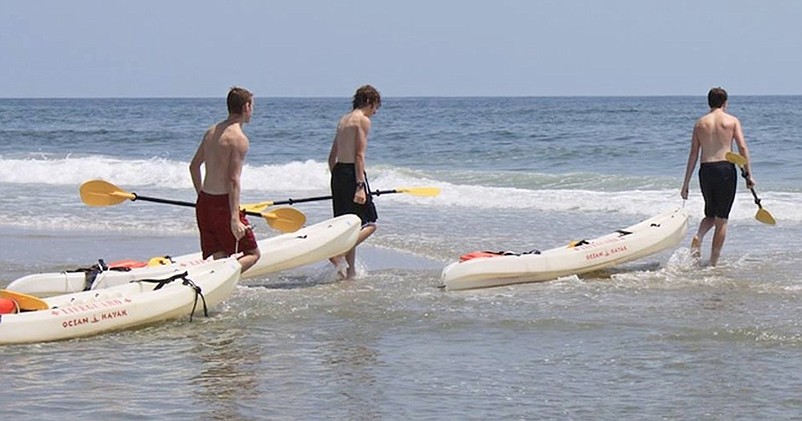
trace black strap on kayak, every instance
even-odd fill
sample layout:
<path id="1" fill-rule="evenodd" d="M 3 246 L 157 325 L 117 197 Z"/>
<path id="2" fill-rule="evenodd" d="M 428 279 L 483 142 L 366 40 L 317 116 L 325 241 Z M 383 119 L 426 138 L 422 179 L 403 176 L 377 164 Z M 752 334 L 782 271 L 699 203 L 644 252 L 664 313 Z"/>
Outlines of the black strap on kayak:
<path id="1" fill-rule="evenodd" d="M 88 291 L 92 289 L 98 275 L 99 274 L 106 271 L 117 271 L 126 272 L 132 269 L 128 267 L 110 267 L 105 263 L 103 259 L 99 259 L 98 263 L 88 268 L 79 268 L 67 272 L 72 272 L 76 273 L 83 272 L 85 279 L 83 291 Z"/>
<path id="2" fill-rule="evenodd" d="M 161 279 L 143 279 L 133 280 L 130 282 L 138 282 L 153 283 L 157 284 L 153 289 L 153 291 L 161 289 L 163 286 L 168 284 L 176 280 L 180 279 L 184 279 L 188 276 L 188 272 L 185 272 L 171 276 L 167 278 Z"/>
<path id="3" fill-rule="evenodd" d="M 570 242 L 568 247 L 570 248 L 582 246 L 586 245 L 591 244 L 587 239 L 583 239 L 581 240 L 577 240 Z M 620 238 L 621 237 L 632 234 L 632 232 L 621 229 L 614 231 L 619 234 L 620 234 Z"/>
<path id="4" fill-rule="evenodd" d="M 208 318 L 208 311 L 206 302 L 204 296 L 203 296 L 201 287 L 197 285 L 190 279 L 185 277 L 183 283 L 183 284 L 191 287 L 195 292 L 195 298 L 192 310 L 190 314 L 190 322 L 191 322 L 197 306 L 198 298 L 199 297 L 202 299 L 204 311 L 204 316 Z"/>
<path id="5" fill-rule="evenodd" d="M 195 296 L 192 310 L 190 314 L 190 322 L 192 321 L 197 305 L 199 296 L 203 302 L 204 316 L 208 318 L 208 308 L 200 286 L 196 285 L 192 280 L 188 278 L 188 272 L 185 272 L 162 279 L 144 279 L 134 280 L 130 282 L 139 282 L 154 283 L 158 284 L 152 289 L 155 291 L 172 282 L 180 279 L 183 281 L 182 284 L 188 286 L 194 290 Z"/>

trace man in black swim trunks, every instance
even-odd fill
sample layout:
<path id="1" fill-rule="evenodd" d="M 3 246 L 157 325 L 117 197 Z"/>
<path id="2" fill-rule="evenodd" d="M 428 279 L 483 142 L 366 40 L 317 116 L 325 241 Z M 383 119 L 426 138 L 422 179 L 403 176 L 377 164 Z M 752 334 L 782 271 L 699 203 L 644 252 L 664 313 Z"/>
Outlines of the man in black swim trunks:
<path id="1" fill-rule="evenodd" d="M 704 236 L 711 228 L 715 228 L 709 265 L 715 266 L 719 259 L 722 247 L 726 237 L 728 218 L 734 199 L 737 183 L 737 172 L 734 164 L 727 161 L 725 155 L 732 150 L 732 142 L 735 141 L 740 154 L 746 158 L 745 168 L 747 189 L 755 185 L 750 166 L 751 160 L 740 122 L 736 117 L 726 113 L 728 95 L 721 87 L 711 89 L 708 94 L 710 112 L 698 119 L 694 127 L 684 181 L 680 196 L 687 201 L 690 180 L 697 161 L 700 160 L 699 178 L 700 186 L 705 202 L 705 216 L 700 223 L 698 230 L 691 243 L 692 256 L 699 259 L 701 255 L 701 246 Z"/>
<path id="2" fill-rule="evenodd" d="M 356 275 L 355 269 L 356 247 L 376 231 L 377 213 L 370 194 L 365 168 L 365 158 L 371 122 L 370 118 L 377 112 L 381 105 L 380 93 L 371 85 L 364 85 L 357 90 L 353 98 L 352 111 L 344 115 L 339 121 L 328 159 L 328 163 L 331 174 L 331 187 L 334 217 L 346 214 L 356 214 L 362 219 L 362 227 L 356 245 L 343 256 L 330 259 L 337 268 L 341 278 L 350 279 Z M 343 266 L 347 263 L 347 269 Z"/>

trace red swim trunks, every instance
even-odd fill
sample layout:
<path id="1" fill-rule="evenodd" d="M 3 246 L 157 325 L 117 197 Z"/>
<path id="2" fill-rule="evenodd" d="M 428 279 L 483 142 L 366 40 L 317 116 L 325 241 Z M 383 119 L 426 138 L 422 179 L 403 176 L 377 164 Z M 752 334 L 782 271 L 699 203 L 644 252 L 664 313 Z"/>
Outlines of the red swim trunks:
<path id="1" fill-rule="evenodd" d="M 198 197 L 196 204 L 196 219 L 199 230 L 202 254 L 204 259 L 218 252 L 223 252 L 227 255 L 254 249 L 258 247 L 253 231 L 249 229 L 240 240 L 238 246 L 236 240 L 231 231 L 230 221 L 229 198 L 228 194 L 218 195 L 213 195 L 201 192 Z M 240 210 L 240 220 L 247 226 L 251 226 L 244 213 Z"/>

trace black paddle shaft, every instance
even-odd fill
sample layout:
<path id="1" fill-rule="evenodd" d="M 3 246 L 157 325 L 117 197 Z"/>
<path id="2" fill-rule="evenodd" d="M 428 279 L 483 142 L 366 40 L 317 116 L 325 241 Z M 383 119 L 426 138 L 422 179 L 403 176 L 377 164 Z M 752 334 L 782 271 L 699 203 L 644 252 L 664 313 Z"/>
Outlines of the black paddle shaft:
<path id="1" fill-rule="evenodd" d="M 140 200 L 153 202 L 158 203 L 175 205 L 195 208 L 196 204 L 192 202 L 181 201 L 166 199 L 144 196 L 139 195 L 135 193 L 131 193 L 135 196 L 132 201 Z M 263 217 L 264 216 L 261 212 L 248 211 L 244 211 L 248 215 Z"/>
<path id="2" fill-rule="evenodd" d="M 749 189 L 752 194 L 754 198 L 754 203 L 761 209 L 762 209 L 761 202 L 754 189 L 755 188 L 749 187 Z M 748 174 L 745 169 L 744 167 L 740 167 L 742 177 L 746 180 L 748 180 Z"/>
<path id="3" fill-rule="evenodd" d="M 175 205 L 189 207 L 195 207 L 196 203 L 190 202 L 166 199 L 144 196 L 132 193 L 134 197 L 132 201 L 140 200 L 158 203 Z M 331 195 L 327 196 L 321 196 L 297 199 L 290 199 L 272 202 L 272 205 L 292 205 L 296 203 L 300 203 L 333 199 Z M 369 193 L 374 196 L 379 196 L 383 194 L 388 194 L 399 193 L 399 191 L 394 189 L 392 190 L 376 190 Z M 261 212 L 246 211 L 246 215 L 260 216 L 264 216 Z"/>
<path id="4" fill-rule="evenodd" d="M 302 203 L 307 202 L 329 200 L 333 198 L 330 194 L 326 196 L 321 196 L 305 198 L 297 199 L 292 199 L 292 198 L 285 200 L 272 202 L 272 205 L 292 205 L 296 203 Z M 399 193 L 399 191 L 392 189 L 394 190 L 376 190 L 369 193 L 373 196 L 379 196 L 385 194 Z"/>

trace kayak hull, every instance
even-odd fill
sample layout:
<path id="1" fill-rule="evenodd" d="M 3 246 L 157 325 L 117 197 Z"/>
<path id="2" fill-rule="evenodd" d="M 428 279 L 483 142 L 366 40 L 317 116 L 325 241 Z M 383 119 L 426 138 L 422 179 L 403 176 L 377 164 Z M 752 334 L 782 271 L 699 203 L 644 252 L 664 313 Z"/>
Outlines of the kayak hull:
<path id="1" fill-rule="evenodd" d="M 176 279 L 156 289 L 158 283 L 146 282 L 134 282 L 102 289 L 61 295 L 44 299 L 48 309 L 0 315 L 0 344 L 33 343 L 69 339 L 140 327 L 171 319 L 203 315 L 204 307 L 211 308 L 228 298 L 239 281 L 241 266 L 234 258 L 205 262 L 187 269 L 185 278 Z"/>
<path id="2" fill-rule="evenodd" d="M 345 253 L 355 246 L 361 227 L 361 220 L 357 215 L 347 214 L 323 221 L 291 233 L 287 233 L 258 241 L 261 254 L 259 261 L 243 274 L 242 278 L 251 278 L 290 269 L 325 260 Z M 200 252 L 174 258 L 175 262 L 184 263 L 203 261 Z"/>
<path id="3" fill-rule="evenodd" d="M 355 215 L 343 215 L 294 231 L 258 241 L 261 253 L 259 261 L 242 275 L 242 279 L 257 277 L 318 262 L 345 253 L 355 245 L 361 226 L 361 219 Z M 11 282 L 5 289 L 41 297 L 45 297 L 82 291 L 88 288 L 99 289 L 128 283 L 136 279 L 170 276 L 206 262 L 198 252 L 171 258 L 173 263 L 132 269 L 128 271 L 108 270 L 97 273 L 88 283 L 85 272 L 68 271 L 55 273 L 43 273 L 27 275 Z"/>
<path id="4" fill-rule="evenodd" d="M 583 274 L 640 259 L 675 246 L 683 239 L 687 232 L 689 215 L 685 209 L 678 208 L 609 234 L 573 245 L 550 249 L 538 254 L 504 255 L 475 258 L 450 264 L 444 268 L 441 278 L 447 290 L 463 290 L 551 280 L 566 276 Z"/>

